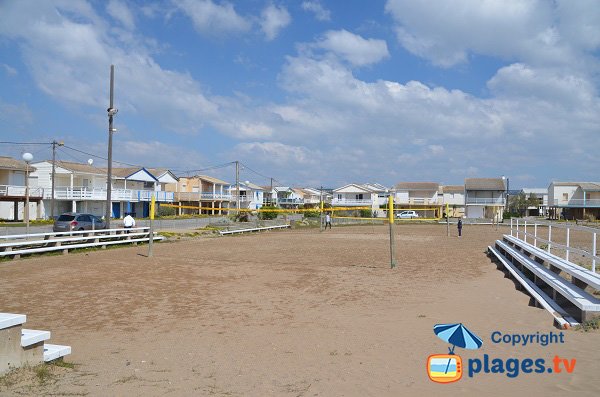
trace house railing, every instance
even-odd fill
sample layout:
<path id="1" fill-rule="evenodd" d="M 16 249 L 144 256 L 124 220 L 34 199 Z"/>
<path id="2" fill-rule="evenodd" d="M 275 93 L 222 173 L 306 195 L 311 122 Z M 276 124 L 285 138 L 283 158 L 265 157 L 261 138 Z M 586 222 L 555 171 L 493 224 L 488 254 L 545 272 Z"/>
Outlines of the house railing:
<path id="1" fill-rule="evenodd" d="M 232 199 L 232 196 L 229 194 L 224 194 L 208 192 L 204 192 L 200 193 L 196 192 L 175 192 L 175 198 L 180 201 L 197 201 L 202 200 L 213 201 L 211 200 L 220 201 L 228 201 Z"/>
<path id="2" fill-rule="evenodd" d="M 150 201 L 153 193 L 157 201 L 162 202 L 174 202 L 174 192 L 141 190 L 119 189 L 112 189 L 110 198 L 114 201 Z M 106 200 L 107 196 L 107 190 L 103 188 L 73 187 L 55 187 L 55 199 L 64 200 Z M 51 190 L 46 188 L 44 198 L 51 199 Z"/>
<path id="3" fill-rule="evenodd" d="M 8 185 L 0 185 L 0 196 L 5 197 L 19 197 L 26 198 L 26 186 Z M 44 194 L 44 189 L 40 187 L 29 187 L 29 198 L 42 198 Z"/>
<path id="4" fill-rule="evenodd" d="M 304 204 L 304 199 L 298 198 L 278 198 L 277 201 L 278 204 L 283 205 L 299 205 Z"/>
<path id="5" fill-rule="evenodd" d="M 368 206 L 372 205 L 373 201 L 369 199 L 345 199 L 333 198 L 331 204 L 334 205 L 347 205 L 351 206 L 356 205 L 368 205 Z"/>
<path id="6" fill-rule="evenodd" d="M 480 198 L 466 197 L 465 202 L 465 204 L 470 205 L 468 204 L 481 205 L 492 205 L 501 206 L 505 205 L 505 201 L 504 198 Z"/>
<path id="7" fill-rule="evenodd" d="M 600 207 L 600 199 L 572 199 L 566 200 L 554 199 L 554 206 L 575 207 L 581 208 L 584 207 Z"/>
<path id="8" fill-rule="evenodd" d="M 440 203 L 436 197 L 435 199 L 429 198 L 395 198 L 394 201 L 398 204 L 422 205 L 436 205 L 440 204 Z"/>

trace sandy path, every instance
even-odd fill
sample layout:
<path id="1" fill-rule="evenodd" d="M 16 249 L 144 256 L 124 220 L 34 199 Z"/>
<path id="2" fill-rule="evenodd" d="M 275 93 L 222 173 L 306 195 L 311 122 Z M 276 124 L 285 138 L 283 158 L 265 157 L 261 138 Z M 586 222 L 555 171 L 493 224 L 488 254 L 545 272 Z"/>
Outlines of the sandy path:
<path id="1" fill-rule="evenodd" d="M 487 258 L 484 251 L 501 233 L 490 226 L 466 226 L 464 238 L 446 237 L 445 225 L 402 225 L 397 228 L 398 269 L 390 271 L 387 228 L 382 226 L 344 227 L 321 233 L 317 230 L 290 230 L 254 235 L 199 239 L 155 245 L 155 258 L 145 258 L 146 246 L 64 255 L 0 263 L 0 311 L 27 313 L 27 327 L 52 330 L 52 342 L 72 345 L 73 353 L 67 360 L 78 365 L 45 386 L 27 387 L 21 384 L 0 390 L 0 394 L 77 393 L 92 395 L 159 395 L 394 396 L 406 394 L 484 395 L 558 395 L 571 390 L 594 396 L 599 390 L 600 335 L 567 331 L 565 345 L 514 347 L 490 343 L 489 336 L 493 331 L 527 333 L 556 331 L 547 312 L 528 306 L 529 301 Z M 556 354 L 578 360 L 574 374 L 527 374 L 511 379 L 499 374 L 483 374 L 448 385 L 437 385 L 428 380 L 424 365 L 429 354 L 447 352 L 447 346 L 432 333 L 434 323 L 462 322 L 485 340 L 482 351 L 456 351 L 464 357 L 539 358 L 551 359 Z"/>

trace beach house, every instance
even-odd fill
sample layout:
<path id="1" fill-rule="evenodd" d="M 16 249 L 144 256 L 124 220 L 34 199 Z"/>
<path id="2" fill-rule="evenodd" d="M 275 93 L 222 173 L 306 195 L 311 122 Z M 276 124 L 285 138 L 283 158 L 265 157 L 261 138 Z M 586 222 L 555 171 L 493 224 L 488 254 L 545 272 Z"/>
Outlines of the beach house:
<path id="1" fill-rule="evenodd" d="M 446 207 L 448 210 L 448 215 L 451 217 L 463 217 L 465 212 L 465 189 L 464 185 L 441 185 L 439 190 L 438 199 L 441 203 L 443 210 L 442 214 L 446 212 Z"/>
<path id="2" fill-rule="evenodd" d="M 17 160 L 10 157 L 0 156 L 0 219 L 13 220 L 24 220 L 24 211 L 26 199 L 26 178 L 27 164 L 23 161 Z M 42 204 L 43 194 L 43 188 L 39 187 L 37 176 L 32 173 L 36 171 L 36 168 L 30 165 L 29 168 L 30 175 L 29 180 L 29 216 L 30 220 L 43 216 L 43 208 Z"/>
<path id="3" fill-rule="evenodd" d="M 442 217 L 441 202 L 438 197 L 440 187 L 438 183 L 432 182 L 398 182 L 394 188 L 394 197 L 395 207 L 398 211 L 407 210 L 414 210 L 418 213 L 420 217 L 429 218 Z"/>
<path id="4" fill-rule="evenodd" d="M 557 181 L 550 183 L 548 190 L 548 203 L 550 216 L 556 219 L 560 218 L 567 219 L 585 219 L 589 218 L 600 219 L 600 182 L 563 182 Z"/>
<path id="5" fill-rule="evenodd" d="M 465 178 L 465 217 L 470 218 L 487 219 L 493 221 L 502 221 L 503 212 L 506 205 L 506 188 L 507 190 L 506 178 Z"/>
<path id="6" fill-rule="evenodd" d="M 177 183 L 170 183 L 166 185 L 166 191 L 174 192 L 176 205 L 183 206 L 177 209 L 177 214 L 195 214 L 199 213 L 212 215 L 226 213 L 226 209 L 232 200 L 232 196 L 228 190 L 230 183 L 211 176 L 203 175 L 196 175 L 192 177 L 179 177 Z"/>

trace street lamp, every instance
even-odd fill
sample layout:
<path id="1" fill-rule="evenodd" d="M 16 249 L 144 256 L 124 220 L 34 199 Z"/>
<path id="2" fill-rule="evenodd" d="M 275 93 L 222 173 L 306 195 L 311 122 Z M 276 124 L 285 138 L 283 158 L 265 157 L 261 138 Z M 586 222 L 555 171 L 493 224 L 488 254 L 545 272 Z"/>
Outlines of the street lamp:
<path id="1" fill-rule="evenodd" d="M 23 160 L 26 162 L 26 192 L 25 190 L 26 195 L 26 199 L 24 211 L 24 216 L 26 223 L 26 235 L 30 234 L 29 233 L 29 165 L 33 158 L 33 154 L 27 152 L 22 155 Z"/>

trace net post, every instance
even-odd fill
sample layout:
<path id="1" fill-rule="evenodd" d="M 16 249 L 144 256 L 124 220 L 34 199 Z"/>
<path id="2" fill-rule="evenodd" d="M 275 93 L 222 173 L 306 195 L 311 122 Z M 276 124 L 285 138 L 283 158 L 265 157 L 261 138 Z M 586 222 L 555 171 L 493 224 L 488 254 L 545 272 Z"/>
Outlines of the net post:
<path id="1" fill-rule="evenodd" d="M 320 230 L 322 233 L 323 229 L 323 215 L 324 203 L 322 199 L 320 202 Z"/>
<path id="2" fill-rule="evenodd" d="M 569 257 L 570 241 L 570 229 L 567 225 L 566 234 L 566 251 L 565 258 L 568 262 L 569 261 Z"/>
<path id="3" fill-rule="evenodd" d="M 449 237 L 449 205 L 450 204 L 446 203 L 446 217 L 447 223 L 446 221 L 447 227 L 447 237 Z"/>
<path id="4" fill-rule="evenodd" d="M 396 267 L 395 251 L 395 242 L 393 226 L 394 224 L 394 210 L 393 195 L 391 191 L 388 200 L 388 212 L 389 222 L 390 244 L 390 265 L 392 269 Z"/>

